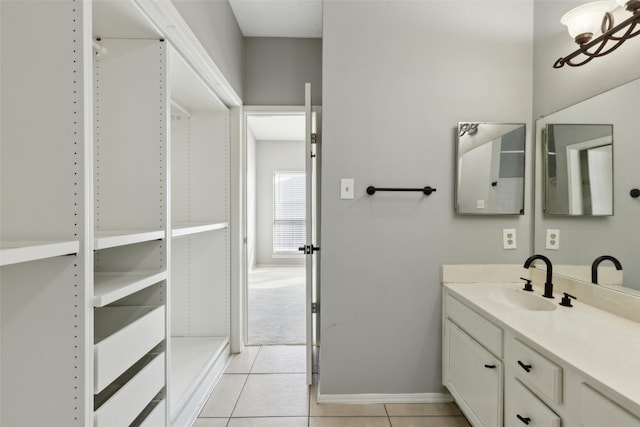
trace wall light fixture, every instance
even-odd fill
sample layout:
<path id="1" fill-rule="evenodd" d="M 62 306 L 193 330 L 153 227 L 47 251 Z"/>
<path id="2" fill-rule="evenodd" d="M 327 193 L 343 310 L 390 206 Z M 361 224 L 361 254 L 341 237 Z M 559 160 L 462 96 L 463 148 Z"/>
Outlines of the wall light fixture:
<path id="1" fill-rule="evenodd" d="M 552 67 L 560 68 L 566 64 L 574 67 L 583 65 L 595 58 L 607 55 L 612 52 L 628 39 L 640 34 L 640 0 L 605 0 L 585 4 L 571 10 L 561 17 L 561 23 L 567 26 L 570 35 L 580 47 L 575 51 L 563 58 L 559 58 Z M 632 15 L 619 24 L 615 26 L 612 12 L 618 5 L 626 9 Z"/>

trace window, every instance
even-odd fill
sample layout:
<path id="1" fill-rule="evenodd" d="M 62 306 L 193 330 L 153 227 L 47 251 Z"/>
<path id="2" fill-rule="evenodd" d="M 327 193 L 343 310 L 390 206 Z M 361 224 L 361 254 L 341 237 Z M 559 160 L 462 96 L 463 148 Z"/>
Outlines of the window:
<path id="1" fill-rule="evenodd" d="M 298 249 L 301 246 L 305 245 L 305 205 L 306 201 L 305 196 L 305 172 L 274 171 L 273 186 L 273 254 L 301 254 Z"/>

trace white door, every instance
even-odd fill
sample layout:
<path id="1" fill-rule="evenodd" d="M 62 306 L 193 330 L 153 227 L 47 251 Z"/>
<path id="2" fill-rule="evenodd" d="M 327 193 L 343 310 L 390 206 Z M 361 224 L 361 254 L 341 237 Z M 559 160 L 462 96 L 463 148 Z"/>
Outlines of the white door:
<path id="1" fill-rule="evenodd" d="M 318 204 L 314 201 L 318 200 L 317 194 L 318 186 L 318 163 L 319 155 L 317 135 L 314 128 L 314 119 L 312 111 L 311 94 L 311 83 L 305 83 L 305 140 L 306 148 L 305 152 L 306 160 L 305 166 L 306 180 L 306 242 L 304 247 L 306 274 L 306 359 L 307 384 L 313 384 L 313 350 L 315 334 L 315 327 L 318 316 L 315 312 L 319 311 L 316 288 L 318 277 L 319 254 L 318 229 Z"/>

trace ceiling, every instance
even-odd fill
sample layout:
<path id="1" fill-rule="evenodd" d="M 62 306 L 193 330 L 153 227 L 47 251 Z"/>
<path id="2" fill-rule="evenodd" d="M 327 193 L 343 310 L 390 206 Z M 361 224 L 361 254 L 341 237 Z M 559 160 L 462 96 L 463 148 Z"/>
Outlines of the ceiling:
<path id="1" fill-rule="evenodd" d="M 304 114 L 298 114 L 296 115 L 252 115 L 248 116 L 247 121 L 248 125 L 252 131 L 257 141 L 305 141 L 305 118 Z"/>
<path id="2" fill-rule="evenodd" d="M 322 0 L 229 0 L 237 21 L 242 32 L 245 37 L 277 37 L 300 38 L 322 38 Z"/>

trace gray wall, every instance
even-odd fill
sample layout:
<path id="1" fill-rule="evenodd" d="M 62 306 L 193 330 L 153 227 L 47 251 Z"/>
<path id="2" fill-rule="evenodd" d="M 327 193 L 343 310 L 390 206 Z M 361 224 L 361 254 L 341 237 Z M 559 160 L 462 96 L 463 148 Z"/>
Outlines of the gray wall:
<path id="1" fill-rule="evenodd" d="M 453 215 L 455 127 L 459 121 L 517 122 L 531 123 L 531 104 L 533 8 L 532 1 L 441 1 L 373 2 L 330 1 L 324 3 L 323 74 L 323 116 L 322 277 L 320 390 L 322 394 L 380 393 L 441 393 L 441 299 L 440 268 L 443 263 L 521 263 L 529 255 L 531 214 L 528 202 L 523 216 L 464 217 Z M 365 195 L 367 185 L 408 187 L 436 186 L 437 192 L 428 197 L 415 193 Z M 355 200 L 339 200 L 340 178 L 355 178 Z M 517 250 L 502 250 L 502 228 L 516 228 L 518 244 Z"/>
<path id="2" fill-rule="evenodd" d="M 178 11 L 191 28 L 215 63 L 241 99 L 244 93 L 242 82 L 243 66 L 243 50 L 244 38 L 240 30 L 232 10 L 227 0 L 171 0 Z"/>
<path id="3" fill-rule="evenodd" d="M 244 94 L 243 101 L 245 105 L 304 105 L 304 84 L 309 81 L 312 85 L 312 98 L 314 106 L 322 104 L 322 39 L 262 38 L 245 38 L 244 73 Z"/>
<path id="4" fill-rule="evenodd" d="M 559 23 L 560 17 L 569 10 L 585 2 L 580 0 L 554 0 L 535 0 L 534 5 L 534 31 L 533 112 L 535 118 L 554 112 L 639 77 L 640 73 L 640 43 L 635 39 L 627 42 L 608 56 L 595 59 L 582 67 L 573 67 L 565 66 L 560 69 L 553 69 L 553 65 L 558 58 L 563 57 L 576 50 L 577 46 L 569 36 L 565 26 Z"/>
<path id="5" fill-rule="evenodd" d="M 273 257 L 272 251 L 273 235 L 273 171 L 305 171 L 305 142 L 285 141 L 256 141 L 256 185 L 256 211 L 257 215 L 256 230 L 256 265 L 263 265 L 298 265 L 304 262 L 304 256 L 282 257 Z"/>

